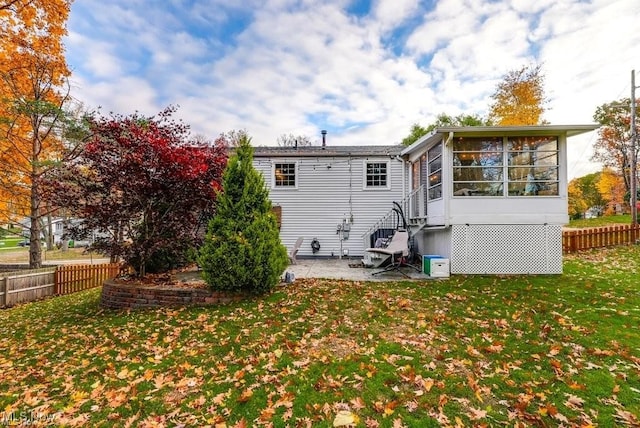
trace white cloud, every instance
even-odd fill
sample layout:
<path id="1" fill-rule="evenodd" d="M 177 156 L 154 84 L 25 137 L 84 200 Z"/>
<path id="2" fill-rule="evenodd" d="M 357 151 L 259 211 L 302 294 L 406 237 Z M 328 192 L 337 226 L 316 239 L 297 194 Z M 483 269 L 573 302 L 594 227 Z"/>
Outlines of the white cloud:
<path id="1" fill-rule="evenodd" d="M 318 140 L 320 129 L 330 129 L 329 140 L 332 144 L 387 144 L 401 141 L 415 121 L 427 126 L 440 112 L 485 114 L 494 88 L 506 72 L 530 63 L 542 63 L 551 107 L 546 118 L 555 124 L 589 123 L 597 105 L 629 95 L 629 71 L 640 66 L 640 33 L 633 30 L 640 6 L 636 0 L 594 0 L 590 2 L 575 0 L 506 1 L 480 0 L 438 0 L 430 10 L 417 0 L 374 0 L 368 15 L 355 18 L 347 14 L 348 0 L 295 0 L 231 2 L 218 0 L 156 2 L 115 0 L 108 2 L 87 0 L 73 4 L 68 42 L 69 62 L 74 71 L 74 95 L 89 105 L 102 105 L 106 111 L 156 113 L 169 104 L 180 104 L 179 114 L 196 131 L 212 138 L 230 129 L 247 129 L 257 144 L 273 144 L 282 133 L 306 134 Z M 570 145 L 569 164 L 573 171 L 596 167 L 590 163 L 590 136 Z"/>
<path id="2" fill-rule="evenodd" d="M 418 0 L 376 0 L 373 9 L 373 19 L 381 28 L 384 31 L 394 28 L 409 18 L 418 11 L 419 5 Z"/>
<path id="3" fill-rule="evenodd" d="M 157 101 L 157 94 L 154 88 L 145 80 L 135 77 L 124 77 L 97 83 L 88 81 L 82 78 L 74 77 L 71 82 L 72 88 L 76 94 L 75 98 L 82 102 L 90 111 L 99 107 L 103 113 L 107 113 L 112 112 L 126 114 L 138 111 L 144 114 L 151 115 L 159 112 Z M 81 93 L 81 97 L 76 96 Z"/>

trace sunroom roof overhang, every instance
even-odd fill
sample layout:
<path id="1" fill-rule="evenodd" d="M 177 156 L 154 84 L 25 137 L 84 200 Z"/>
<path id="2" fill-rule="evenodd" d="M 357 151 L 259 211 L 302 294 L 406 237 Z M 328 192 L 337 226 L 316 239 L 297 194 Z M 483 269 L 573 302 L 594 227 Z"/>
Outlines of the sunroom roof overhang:
<path id="1" fill-rule="evenodd" d="M 515 136 L 540 136 L 563 135 L 571 137 L 596 130 L 601 125 L 593 124 L 586 125 L 544 125 L 522 126 L 488 126 L 466 127 L 442 127 L 434 129 L 431 133 L 424 136 L 402 151 L 401 156 L 409 155 L 427 146 L 429 146 L 449 136 L 458 137 L 476 137 Z"/>

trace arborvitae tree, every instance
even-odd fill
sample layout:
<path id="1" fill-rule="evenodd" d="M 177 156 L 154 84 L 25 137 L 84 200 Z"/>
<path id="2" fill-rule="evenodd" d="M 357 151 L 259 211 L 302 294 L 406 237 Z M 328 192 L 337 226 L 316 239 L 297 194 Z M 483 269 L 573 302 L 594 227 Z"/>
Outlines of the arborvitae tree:
<path id="1" fill-rule="evenodd" d="M 252 165 L 253 149 L 247 136 L 243 135 L 239 139 L 235 155 L 231 157 L 223 176 L 223 192 L 218 195 L 216 213 L 209 223 L 207 235 L 198 259 L 205 280 L 213 290 L 243 291 L 259 294 L 270 292 L 278 282 L 288 263 L 287 249 L 281 244 L 275 216 L 272 214 L 268 190 L 261 175 Z"/>

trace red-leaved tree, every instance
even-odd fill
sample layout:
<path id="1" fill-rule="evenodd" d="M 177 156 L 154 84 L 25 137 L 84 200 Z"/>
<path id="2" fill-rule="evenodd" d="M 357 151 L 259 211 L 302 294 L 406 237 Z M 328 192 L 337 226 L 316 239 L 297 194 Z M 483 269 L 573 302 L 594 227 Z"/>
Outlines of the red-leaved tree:
<path id="1" fill-rule="evenodd" d="M 190 138 L 188 126 L 171 118 L 176 108 L 169 107 L 154 117 L 144 117 L 137 113 L 128 116 L 114 115 L 107 117 L 95 116 L 89 119 L 89 136 L 83 152 L 79 158 L 50 178 L 49 198 L 56 206 L 65 208 L 75 217 L 82 219 L 72 230 L 71 237 L 78 239 L 92 237 L 94 250 L 110 255 L 112 262 L 121 257 L 142 276 L 147 273 L 160 272 L 186 264 L 190 251 L 198 247 L 202 241 L 204 229 L 215 208 L 215 198 L 227 160 L 226 149 L 219 141 L 208 145 Z"/>

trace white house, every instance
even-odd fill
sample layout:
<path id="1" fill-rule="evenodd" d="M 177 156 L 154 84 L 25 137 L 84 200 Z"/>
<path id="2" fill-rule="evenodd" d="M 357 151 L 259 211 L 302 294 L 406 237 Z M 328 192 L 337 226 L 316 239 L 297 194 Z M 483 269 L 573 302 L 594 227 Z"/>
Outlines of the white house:
<path id="1" fill-rule="evenodd" d="M 451 273 L 478 274 L 562 273 L 562 226 L 568 222 L 567 202 L 567 138 L 597 129 L 597 125 L 479 127 L 439 127 L 410 146 L 306 147 L 256 147 L 253 164 L 264 176 L 272 201 L 281 211 L 281 239 L 288 248 L 301 236 L 305 239 L 299 256 L 362 256 L 379 236 L 386 236 L 398 227 L 406 227 L 410 232 L 413 251 L 419 255 L 435 254 L 449 259 Z M 344 226 L 349 230 L 349 239 L 341 240 Z M 312 241 L 320 244 L 319 251 L 311 247 Z"/>
<path id="2" fill-rule="evenodd" d="M 393 202 L 401 200 L 405 191 L 404 162 L 399 156 L 404 146 L 348 146 L 260 147 L 256 147 L 254 153 L 254 166 L 263 174 L 272 202 L 281 212 L 281 228 L 280 233 L 283 244 L 291 249 L 298 237 L 303 237 L 304 241 L 299 252 L 299 257 L 312 256 L 362 256 L 365 248 L 362 237 L 372 225 L 389 211 Z"/>
<path id="3" fill-rule="evenodd" d="M 451 273 L 477 274 L 562 273 L 562 226 L 568 222 L 567 138 L 597 129 L 597 125 L 545 126 L 474 127 L 460 127 L 440 128 L 420 139 L 401 153 L 409 171 L 408 191 L 411 196 L 404 201 L 419 254 L 437 254 L 450 259 Z"/>

